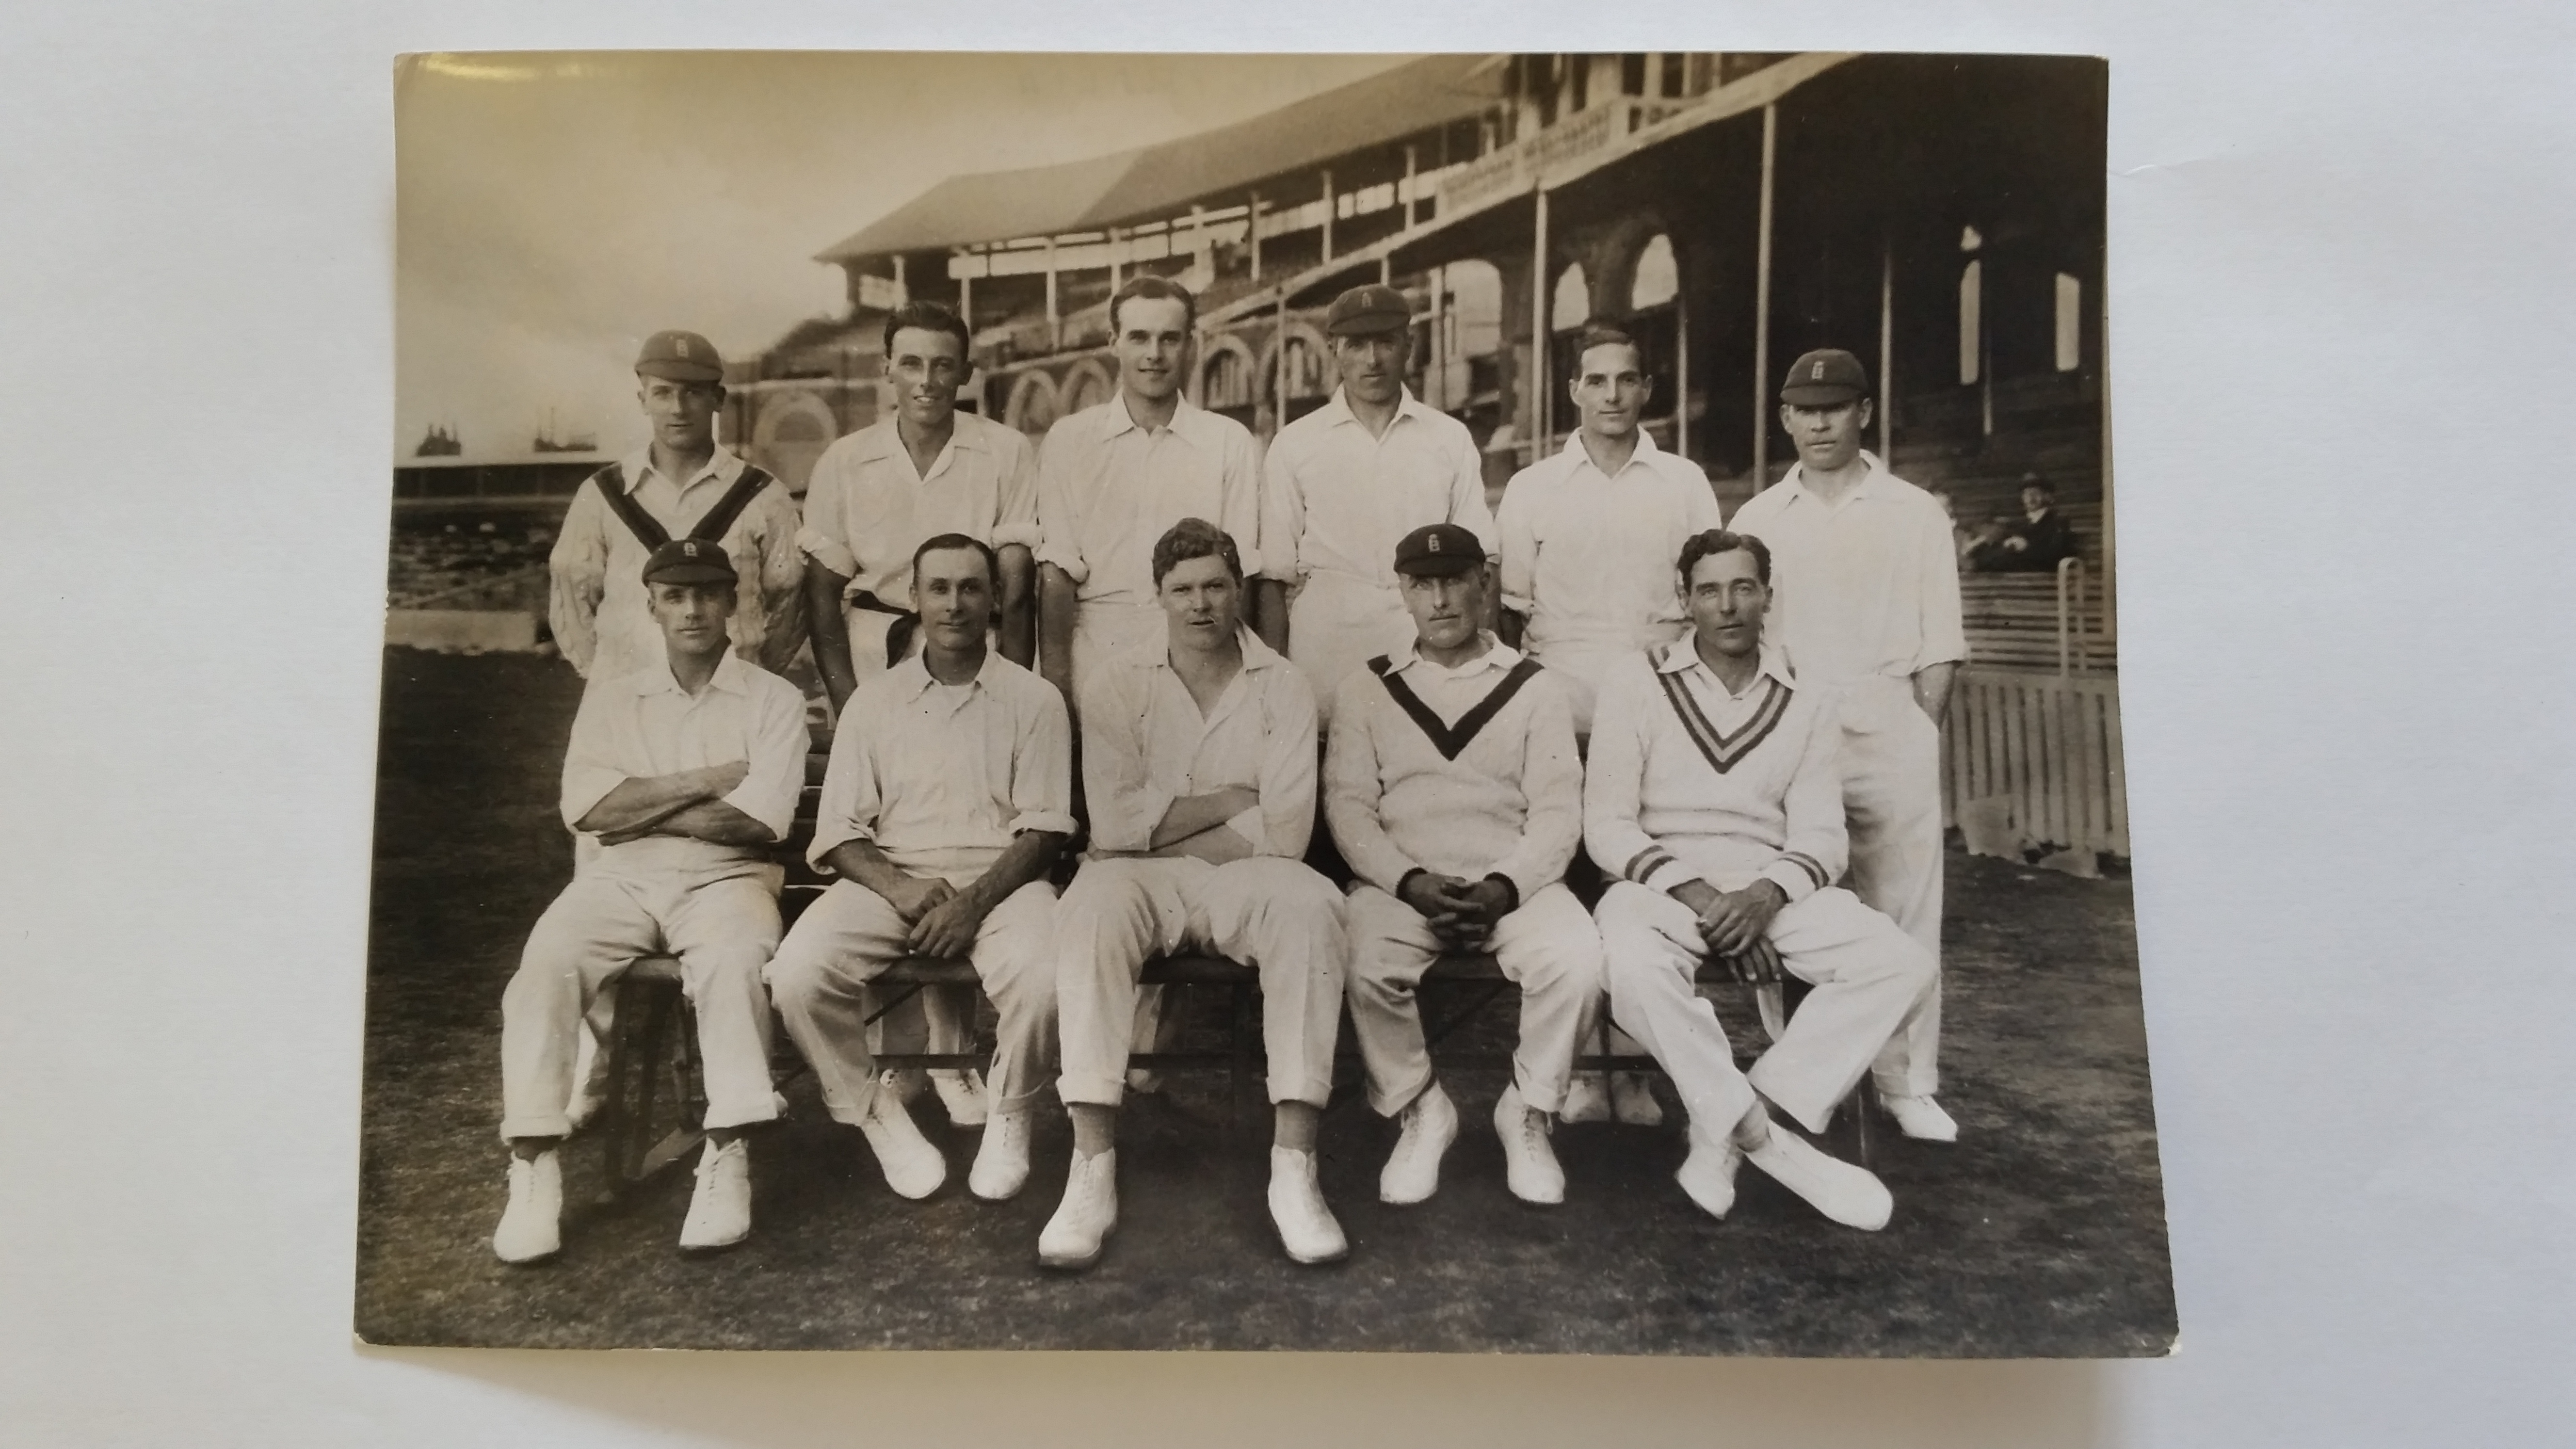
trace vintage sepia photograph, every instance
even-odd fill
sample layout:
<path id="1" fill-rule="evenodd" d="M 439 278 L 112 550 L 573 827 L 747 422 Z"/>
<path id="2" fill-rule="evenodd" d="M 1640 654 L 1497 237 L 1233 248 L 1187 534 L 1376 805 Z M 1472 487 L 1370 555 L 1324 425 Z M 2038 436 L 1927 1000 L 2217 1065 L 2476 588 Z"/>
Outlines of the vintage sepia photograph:
<path id="1" fill-rule="evenodd" d="M 366 988 L 355 1330 L 369 1344 L 564 1348 L 1258 1350 L 1939 1358 L 2163 1356 L 2178 1334 L 2134 919 L 2122 737 L 2105 246 L 2106 62 L 2069 56 L 1728 52 L 1370 55 L 589 52 L 406 55 L 396 63 L 396 415 Z"/>

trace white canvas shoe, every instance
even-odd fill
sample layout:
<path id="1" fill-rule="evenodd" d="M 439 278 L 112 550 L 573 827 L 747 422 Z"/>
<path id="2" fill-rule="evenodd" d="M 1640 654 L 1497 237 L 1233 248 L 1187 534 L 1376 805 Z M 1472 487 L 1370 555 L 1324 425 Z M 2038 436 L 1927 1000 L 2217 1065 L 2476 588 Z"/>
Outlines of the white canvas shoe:
<path id="1" fill-rule="evenodd" d="M 971 1168 L 967 1185 L 974 1196 L 987 1201 L 1004 1201 L 1018 1194 L 1029 1176 L 1030 1114 L 1024 1111 L 993 1114 L 984 1126 L 981 1143 Z"/>
<path id="2" fill-rule="evenodd" d="M 1737 1172 L 1743 1155 L 1731 1142 L 1720 1140 L 1713 1141 L 1696 1129 L 1689 1133 L 1689 1151 L 1675 1178 L 1694 1203 L 1715 1218 L 1723 1220 L 1735 1201 Z"/>
<path id="3" fill-rule="evenodd" d="M 1892 1214 L 1892 1195 L 1870 1171 L 1829 1156 L 1775 1120 L 1763 1145 L 1745 1152 L 1748 1161 L 1836 1222 L 1869 1232 L 1883 1228 Z"/>
<path id="4" fill-rule="evenodd" d="M 1289 1257 L 1302 1264 L 1324 1264 L 1346 1258 L 1349 1244 L 1321 1194 L 1314 1153 L 1275 1146 L 1271 1148 L 1271 1174 L 1268 1192 L 1269 1209 Z"/>
<path id="5" fill-rule="evenodd" d="M 1550 1207 L 1564 1202 L 1565 1177 L 1549 1142 L 1548 1116 L 1528 1109 L 1515 1084 L 1506 1087 L 1495 1106 L 1494 1125 L 1505 1154 L 1508 1188 L 1518 1200 Z"/>
<path id="6" fill-rule="evenodd" d="M 1954 1142 L 1958 1135 L 1958 1127 L 1954 1119 L 1930 1096 L 1882 1094 L 1881 1100 L 1902 1134 L 1908 1138 L 1943 1143 Z"/>
<path id="7" fill-rule="evenodd" d="M 1084 1270 L 1095 1264 L 1116 1224 L 1115 1149 L 1090 1156 L 1075 1152 L 1063 1200 L 1042 1231 L 1038 1246 L 1039 1264 L 1045 1268 L 1068 1271 Z"/>
<path id="8" fill-rule="evenodd" d="M 751 1229 L 751 1187 L 748 1164 L 748 1141 L 738 1136 L 721 1144 L 709 1139 L 696 1168 L 696 1185 L 678 1244 L 683 1251 L 708 1251 L 732 1246 L 746 1239 Z"/>
<path id="9" fill-rule="evenodd" d="M 1651 1127 L 1660 1125 L 1664 1120 L 1661 1106 L 1652 1091 L 1650 1078 L 1647 1074 L 1635 1072 L 1614 1073 L 1610 1080 L 1610 1095 L 1615 1118 L 1620 1124 Z"/>
<path id="10" fill-rule="evenodd" d="M 1441 1159 L 1458 1134 L 1459 1121 L 1455 1106 L 1437 1079 L 1432 1080 L 1400 1114 L 1400 1134 L 1381 1173 L 1380 1201 L 1393 1205 L 1409 1205 L 1425 1201 L 1436 1192 Z"/>
<path id="11" fill-rule="evenodd" d="M 1577 1072 L 1571 1077 L 1558 1114 L 1560 1121 L 1570 1124 L 1594 1123 L 1611 1120 L 1612 1108 L 1606 1074 L 1598 1072 Z"/>
<path id="12" fill-rule="evenodd" d="M 945 1180 L 945 1160 L 936 1147 L 923 1136 L 897 1094 L 882 1089 L 872 1096 L 869 1107 L 859 1125 L 891 1187 L 899 1196 L 915 1200 L 929 1197 Z"/>
<path id="13" fill-rule="evenodd" d="M 988 1106 L 983 1080 L 978 1069 L 932 1069 L 929 1073 L 930 1082 L 953 1126 L 968 1128 L 985 1126 L 988 1120 Z"/>
<path id="14" fill-rule="evenodd" d="M 508 1170 L 508 1204 L 491 1241 L 497 1257 L 505 1263 L 522 1264 L 538 1261 L 559 1252 L 562 1191 L 559 1156 L 552 1148 L 530 1159 L 512 1154 Z"/>

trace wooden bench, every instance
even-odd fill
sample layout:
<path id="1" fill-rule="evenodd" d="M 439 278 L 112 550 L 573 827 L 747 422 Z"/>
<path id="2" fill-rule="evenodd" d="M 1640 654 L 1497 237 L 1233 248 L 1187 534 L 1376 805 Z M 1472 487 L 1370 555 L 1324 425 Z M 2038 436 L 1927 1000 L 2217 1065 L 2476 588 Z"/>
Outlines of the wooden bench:
<path id="1" fill-rule="evenodd" d="M 2115 647 L 2101 600 L 2098 577 L 2079 559 L 2062 561 L 2053 573 L 1962 574 L 1961 579 L 1962 616 L 1971 662 L 1982 665 L 2072 672 L 2110 665 Z"/>

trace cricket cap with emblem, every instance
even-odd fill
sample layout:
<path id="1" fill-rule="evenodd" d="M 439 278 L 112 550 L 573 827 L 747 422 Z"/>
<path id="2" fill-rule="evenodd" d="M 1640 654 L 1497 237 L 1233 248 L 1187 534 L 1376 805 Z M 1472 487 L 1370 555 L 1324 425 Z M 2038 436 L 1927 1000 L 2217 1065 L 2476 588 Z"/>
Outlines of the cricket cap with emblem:
<path id="1" fill-rule="evenodd" d="M 1483 566 L 1488 559 L 1475 533 L 1455 523 L 1436 523 L 1415 529 L 1398 541 L 1393 568 L 1401 575 L 1427 577 L 1462 574 Z"/>
<path id="2" fill-rule="evenodd" d="M 1828 406 L 1848 402 L 1869 395 L 1868 375 L 1855 355 L 1839 349 L 1822 349 L 1804 353 L 1792 365 L 1780 390 L 1781 401 L 1796 406 Z"/>
<path id="3" fill-rule="evenodd" d="M 721 382 L 724 363 L 715 348 L 702 335 L 682 330 L 663 330 L 647 338 L 637 357 L 633 370 L 639 375 L 693 383 Z"/>
<path id="4" fill-rule="evenodd" d="M 641 576 L 645 583 L 689 583 L 738 582 L 738 573 L 719 542 L 686 537 L 668 541 L 654 549 L 644 565 Z"/>
<path id="5" fill-rule="evenodd" d="M 1402 293 L 1393 287 L 1382 284 L 1368 284 L 1343 291 L 1328 307 L 1324 331 L 1333 336 L 1371 334 L 1406 330 L 1414 317 L 1411 307 Z"/>

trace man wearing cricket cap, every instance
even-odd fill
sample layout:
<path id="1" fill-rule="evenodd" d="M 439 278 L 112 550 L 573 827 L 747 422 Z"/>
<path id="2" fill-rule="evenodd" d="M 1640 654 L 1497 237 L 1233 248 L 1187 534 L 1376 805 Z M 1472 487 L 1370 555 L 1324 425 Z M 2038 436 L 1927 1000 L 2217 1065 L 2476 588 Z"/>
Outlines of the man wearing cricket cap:
<path id="1" fill-rule="evenodd" d="M 588 681 L 616 680 L 662 659 L 662 642 L 639 581 L 642 564 L 664 540 L 686 537 L 719 544 L 744 583 L 728 629 L 732 646 L 743 658 L 774 671 L 784 668 L 803 642 L 802 558 L 797 547 L 798 509 L 784 485 L 716 441 L 715 418 L 725 398 L 722 358 L 704 336 L 668 329 L 648 336 L 634 360 L 639 402 L 652 427 L 648 445 L 600 470 L 577 489 L 551 554 L 550 620 L 559 650 Z"/>
<path id="2" fill-rule="evenodd" d="M 1328 308 L 1325 325 L 1340 383 L 1327 403 L 1279 430 L 1266 456 L 1259 552 L 1264 576 L 1256 585 L 1255 616 L 1260 633 L 1304 672 L 1324 706 L 1327 725 L 1339 683 L 1367 659 L 1402 652 L 1414 638 L 1414 625 L 1390 562 L 1399 540 L 1427 524 L 1453 524 L 1475 539 L 1481 556 L 1497 543 L 1476 447 L 1465 425 L 1413 397 L 1403 382 L 1410 368 L 1412 310 L 1402 291 L 1372 283 L 1344 291 Z"/>
<path id="3" fill-rule="evenodd" d="M 661 657 L 628 675 L 599 681 L 583 696 L 562 773 L 562 819 L 596 844 L 534 927 L 502 1003 L 503 1138 L 511 1145 L 508 1206 L 491 1242 L 503 1262 L 532 1262 L 559 1250 L 562 1185 L 557 1146 L 573 1127 L 566 1110 L 581 1023 L 601 993 L 644 956 L 675 955 L 695 1014 L 706 1087 L 706 1147 L 679 1245 L 685 1250 L 717 1249 L 742 1241 L 751 1227 L 746 1128 L 778 1115 L 768 1067 L 772 1015 L 761 978 L 782 933 L 776 902 L 781 877 L 767 850 L 789 830 L 804 774 L 807 740 L 801 691 L 728 650 L 738 573 L 716 542 L 684 537 L 661 543 L 636 573 L 664 645 Z"/>
<path id="4" fill-rule="evenodd" d="M 1939 728 L 1955 667 L 1967 655 L 1950 519 L 1932 495 L 1896 476 L 1859 444 L 1874 411 L 1867 372 L 1851 352 L 1829 349 L 1804 353 L 1790 368 L 1781 388 L 1780 421 L 1800 456 L 1782 480 L 1746 502 L 1730 527 L 1767 543 L 1777 581 L 1771 624 L 1802 689 L 1829 688 L 1840 697 L 1841 769 L 1848 824 L 1851 891 L 1938 958 L 1942 902 L 1942 838 Z M 1959 1129 L 1936 1100 L 1940 994 L 1937 980 L 1873 1067 L 1873 1080 L 1899 1128 L 1909 1137 L 1950 1142 Z"/>
<path id="5" fill-rule="evenodd" d="M 727 627 L 731 646 L 740 657 L 771 671 L 782 671 L 802 645 L 805 627 L 798 507 L 782 484 L 715 441 L 715 417 L 725 398 L 722 359 L 706 338 L 692 332 L 665 329 L 646 338 L 634 360 L 639 402 L 652 426 L 649 444 L 584 480 L 570 503 L 550 557 L 550 621 L 557 647 L 591 689 L 661 663 L 665 647 L 639 576 L 644 563 L 663 542 L 680 537 L 716 544 L 743 581 Z M 608 1032 L 614 997 L 604 998 L 583 1046 L 572 1115 L 577 1126 L 595 1113 L 604 1092 L 596 1043 Z M 586 861 L 592 841 L 576 836 L 577 863 Z"/>
<path id="6" fill-rule="evenodd" d="M 1402 1124 L 1379 1184 L 1382 1201 L 1413 1204 L 1433 1195 L 1442 1155 L 1458 1133 L 1458 1114 L 1427 1057 L 1415 988 L 1443 951 L 1491 951 L 1522 997 L 1512 1076 L 1493 1112 L 1512 1194 L 1536 1205 L 1562 1202 L 1565 1182 L 1547 1135 L 1565 1094 L 1579 1036 L 1602 990 L 1602 947 L 1592 921 L 1562 880 L 1582 831 L 1582 780 L 1567 689 L 1557 675 L 1505 645 L 1485 626 L 1492 588 L 1484 547 L 1467 528 L 1440 522 L 1404 534 L 1392 557 L 1416 636 L 1401 650 L 1374 658 L 1342 679 L 1326 759 L 1326 815 L 1335 839 L 1358 878 L 1346 904 L 1352 953 L 1346 994 L 1374 1108 Z"/>

